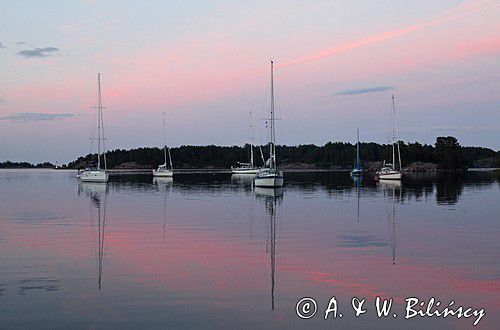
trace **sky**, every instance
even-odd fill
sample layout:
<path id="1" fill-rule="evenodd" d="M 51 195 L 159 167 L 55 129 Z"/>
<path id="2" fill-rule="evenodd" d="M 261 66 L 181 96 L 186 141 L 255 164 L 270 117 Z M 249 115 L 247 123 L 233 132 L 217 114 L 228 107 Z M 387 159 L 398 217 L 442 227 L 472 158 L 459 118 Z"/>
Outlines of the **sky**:
<path id="1" fill-rule="evenodd" d="M 500 148 L 500 0 L 342 1 L 110 1 L 0 1 L 0 160 L 65 163 L 89 152 L 89 139 L 94 133 L 98 72 L 102 73 L 104 117 L 108 149 L 163 145 L 162 112 L 167 114 L 167 145 L 242 145 L 249 140 L 249 110 L 253 113 L 254 143 L 266 143 L 265 118 L 268 114 L 270 101 L 270 58 L 275 62 L 275 90 L 278 143 L 292 145 L 313 143 L 321 146 L 330 141 L 355 141 L 358 126 L 361 140 L 387 143 L 392 93 L 396 99 L 398 135 L 404 141 L 433 144 L 437 136 L 455 135 L 461 144 Z"/>

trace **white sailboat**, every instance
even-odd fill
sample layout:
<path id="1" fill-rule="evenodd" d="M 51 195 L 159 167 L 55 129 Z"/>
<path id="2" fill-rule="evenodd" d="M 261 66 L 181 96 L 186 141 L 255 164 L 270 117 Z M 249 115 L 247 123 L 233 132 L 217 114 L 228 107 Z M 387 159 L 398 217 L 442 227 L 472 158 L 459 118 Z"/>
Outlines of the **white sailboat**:
<path id="1" fill-rule="evenodd" d="M 254 164 L 253 138 L 252 112 L 250 110 L 249 114 L 250 118 L 250 123 L 249 127 L 250 133 L 250 139 L 249 143 L 250 147 L 250 163 L 238 162 L 238 166 L 232 166 L 230 171 L 234 174 L 252 174 L 250 175 L 256 174 L 260 171 L 259 170 Z"/>
<path id="2" fill-rule="evenodd" d="M 271 115 L 270 120 L 270 140 L 269 144 L 270 152 L 270 156 L 264 167 L 261 169 L 259 171 L 255 178 L 255 186 L 257 187 L 274 188 L 283 186 L 283 172 L 278 170 L 277 166 L 276 157 L 275 134 L 274 94 L 273 77 L 273 61 L 271 61 L 271 104 L 270 111 Z"/>
<path id="3" fill-rule="evenodd" d="M 103 110 L 101 94 L 101 83 L 100 78 L 101 74 L 99 72 L 97 77 L 98 83 L 98 106 L 97 104 L 98 116 L 97 125 L 98 137 L 96 138 L 97 142 L 97 167 L 90 166 L 78 174 L 81 181 L 86 182 L 97 182 L 104 183 L 108 181 L 109 175 L 106 171 L 107 170 L 105 145 L 104 130 L 103 116 L 102 111 Z M 101 141 L 102 143 L 102 155 L 104 164 L 104 169 L 101 169 Z"/>
<path id="4" fill-rule="evenodd" d="M 401 165 L 401 157 L 398 138 L 397 140 L 395 130 L 396 132 L 396 115 L 394 95 L 392 95 L 392 156 L 392 164 L 386 164 L 385 161 L 383 166 L 381 170 L 377 172 L 377 178 L 381 180 L 402 180 Z M 396 167 L 396 147 L 397 149 L 399 164 L 399 171 Z"/>
<path id="5" fill-rule="evenodd" d="M 159 165 L 157 169 L 155 171 L 153 168 L 153 176 L 156 177 L 173 177 L 173 169 L 172 160 L 169 147 L 168 149 L 166 143 L 166 122 L 165 113 L 163 113 L 163 117 L 164 139 L 164 164 Z M 170 169 L 167 168 L 167 151 L 168 153 L 169 162 L 170 166 Z"/>
<path id="6" fill-rule="evenodd" d="M 356 176 L 360 176 L 363 174 L 363 170 L 361 169 L 361 165 L 359 153 L 359 144 L 360 146 L 359 137 L 359 127 L 357 130 L 357 135 L 356 154 L 356 163 L 355 167 L 351 172 L 351 176 L 355 177 Z"/>

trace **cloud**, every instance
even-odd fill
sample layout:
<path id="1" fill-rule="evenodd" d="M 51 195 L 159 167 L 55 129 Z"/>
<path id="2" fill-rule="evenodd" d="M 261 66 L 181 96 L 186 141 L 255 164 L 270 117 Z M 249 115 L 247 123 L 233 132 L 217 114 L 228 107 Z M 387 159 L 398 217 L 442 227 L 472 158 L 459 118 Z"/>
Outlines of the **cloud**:
<path id="1" fill-rule="evenodd" d="M 384 86 L 376 86 L 378 87 L 373 87 L 357 89 L 352 89 L 343 91 L 335 94 L 336 95 L 353 95 L 371 93 L 381 92 L 389 90 L 394 90 L 395 88 L 396 87 Z"/>
<path id="2" fill-rule="evenodd" d="M 44 121 L 48 121 L 64 119 L 74 117 L 74 114 L 64 113 L 55 114 L 43 113 L 19 113 L 7 116 L 1 117 L 0 116 L 0 120 L 16 122 L 25 122 Z"/>
<path id="3" fill-rule="evenodd" d="M 59 51 L 59 49 L 54 47 L 46 47 L 44 48 L 36 48 L 29 50 L 23 50 L 19 52 L 18 51 L 18 55 L 25 58 L 42 57 L 46 57 L 50 55 L 51 53 Z"/>
<path id="4" fill-rule="evenodd" d="M 370 36 L 335 46 L 298 58 L 279 64 L 278 67 L 285 67 L 306 62 L 313 61 L 332 56 L 339 53 L 355 49 L 405 35 L 456 20 L 472 15 L 481 11 L 486 10 L 498 5 L 495 1 L 487 0 L 469 0 L 469 1 L 451 10 L 445 15 L 439 18 L 418 24 L 412 25 L 399 29 L 392 30 Z"/>
<path id="5" fill-rule="evenodd" d="M 3 44 L 3 43 L 0 42 L 0 48 L 6 48 Z"/>

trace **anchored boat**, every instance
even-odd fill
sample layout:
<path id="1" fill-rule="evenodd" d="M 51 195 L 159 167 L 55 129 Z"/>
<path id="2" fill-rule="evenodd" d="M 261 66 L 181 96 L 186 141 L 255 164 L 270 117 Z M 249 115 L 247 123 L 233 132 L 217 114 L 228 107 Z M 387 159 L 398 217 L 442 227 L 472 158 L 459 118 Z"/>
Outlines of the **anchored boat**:
<path id="1" fill-rule="evenodd" d="M 268 160 L 263 168 L 259 170 L 259 171 L 255 178 L 255 187 L 265 187 L 269 188 L 282 187 L 283 185 L 283 172 L 278 170 L 277 165 L 276 157 L 275 134 L 275 123 L 274 100 L 273 71 L 273 61 L 271 61 L 271 100 L 270 115 L 271 113 L 270 122 L 270 141 L 269 143 L 270 155 Z"/>
<path id="2" fill-rule="evenodd" d="M 254 164 L 253 138 L 252 112 L 250 110 L 249 114 L 250 122 L 249 126 L 250 134 L 250 139 L 249 143 L 250 147 L 250 162 L 248 163 L 241 162 L 237 162 L 238 166 L 232 166 L 230 171 L 234 174 L 256 174 L 260 171 L 259 170 Z"/>
<path id="3" fill-rule="evenodd" d="M 381 170 L 376 173 L 378 179 L 383 180 L 402 180 L 401 165 L 401 156 L 400 151 L 399 142 L 396 136 L 396 113 L 394 95 L 392 95 L 392 156 L 392 164 L 386 163 L 385 162 Z M 396 167 L 396 149 L 397 149 L 399 164 L 399 171 Z"/>
<path id="4" fill-rule="evenodd" d="M 104 129 L 103 117 L 102 110 L 103 110 L 101 94 L 101 81 L 100 79 L 101 75 L 99 72 L 97 77 L 98 83 L 98 106 L 97 104 L 98 116 L 97 124 L 98 138 L 91 138 L 91 140 L 97 140 L 97 162 L 96 166 L 93 165 L 88 167 L 84 170 L 78 173 L 78 176 L 82 182 L 99 182 L 104 183 L 108 181 L 109 175 L 106 171 L 107 170 L 105 146 Z M 102 153 L 104 169 L 101 169 L 101 142 L 102 144 Z"/>
<path id="5" fill-rule="evenodd" d="M 173 177 L 173 169 L 172 160 L 169 147 L 168 149 L 166 143 L 166 122 L 165 113 L 163 113 L 163 117 L 164 139 L 164 164 L 159 165 L 157 169 L 155 171 L 153 168 L 153 176 L 156 177 Z M 168 154 L 169 161 L 170 167 L 170 169 L 168 169 L 167 164 L 167 152 Z"/>
<path id="6" fill-rule="evenodd" d="M 357 132 L 356 157 L 356 163 L 355 167 L 351 172 L 351 176 L 355 177 L 357 176 L 361 176 L 363 173 L 363 169 L 362 171 L 361 165 L 359 153 L 359 144 L 360 146 L 359 137 L 359 129 L 358 127 Z"/>

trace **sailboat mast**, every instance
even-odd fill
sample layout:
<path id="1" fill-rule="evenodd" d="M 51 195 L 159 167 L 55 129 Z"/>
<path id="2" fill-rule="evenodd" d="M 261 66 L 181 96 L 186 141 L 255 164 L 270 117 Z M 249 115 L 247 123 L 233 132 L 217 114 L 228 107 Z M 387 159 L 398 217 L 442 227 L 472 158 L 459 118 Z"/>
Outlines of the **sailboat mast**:
<path id="1" fill-rule="evenodd" d="M 100 149 L 101 145 L 101 117 L 102 107 L 101 94 L 100 73 L 98 73 L 98 122 L 97 126 L 98 130 L 98 144 L 97 165 L 97 169 L 100 170 L 100 159 L 101 151 Z"/>
<path id="2" fill-rule="evenodd" d="M 253 150 L 253 146 L 254 145 L 250 144 L 250 160 L 252 168 L 254 167 L 254 159 Z"/>
<path id="3" fill-rule="evenodd" d="M 398 152 L 399 164 L 399 168 L 400 172 L 402 170 L 401 157 L 399 142 L 398 140 L 397 145 Z"/>
<path id="4" fill-rule="evenodd" d="M 270 153 L 270 166 L 271 168 L 275 168 L 275 142 L 274 115 L 274 96 L 273 75 L 273 62 L 271 59 L 271 120 L 271 132 Z"/>
<path id="5" fill-rule="evenodd" d="M 357 150 L 356 167 L 358 169 L 360 169 L 360 165 L 359 148 L 359 128 L 357 128 Z"/>
<path id="6" fill-rule="evenodd" d="M 264 158 L 263 151 L 262 152 L 262 148 L 263 147 L 259 146 L 260 153 L 263 165 L 264 167 L 266 163 L 266 162 Z"/>
<path id="7" fill-rule="evenodd" d="M 167 154 L 166 137 L 166 115 L 164 111 L 163 113 L 163 128 L 164 146 L 164 161 L 165 167 L 167 164 Z"/>
<path id="8" fill-rule="evenodd" d="M 171 155 L 169 147 L 168 149 L 169 161 L 170 165 L 170 169 L 173 170 L 172 158 Z"/>
<path id="9" fill-rule="evenodd" d="M 250 124 L 249 122 L 250 136 L 250 161 L 252 168 L 254 167 L 254 163 L 253 144 L 253 128 L 252 115 L 252 111 L 249 111 L 249 116 Z"/>
<path id="10" fill-rule="evenodd" d="M 101 99 L 100 116 L 101 121 L 102 139 L 102 145 L 104 166 L 104 170 L 107 170 L 106 151 L 105 140 L 106 142 L 105 135 L 104 125 L 103 116 L 103 111 L 104 107 L 102 105 L 102 98 L 99 99 Z M 100 87 L 99 90 L 100 91 Z M 100 94 L 102 93 L 98 93 Z"/>
<path id="11" fill-rule="evenodd" d="M 392 138 L 393 162 L 392 160 L 393 169 L 396 169 L 395 156 L 395 142 L 396 144 L 395 137 L 395 104 L 394 95 L 392 95 L 392 111 L 393 115 L 392 122 Z"/>

